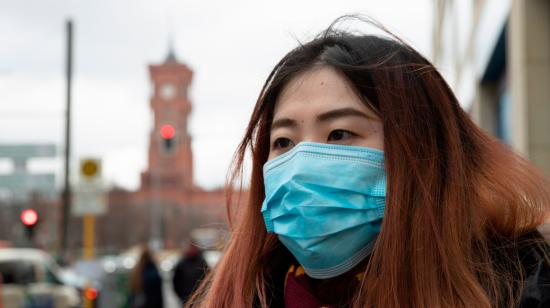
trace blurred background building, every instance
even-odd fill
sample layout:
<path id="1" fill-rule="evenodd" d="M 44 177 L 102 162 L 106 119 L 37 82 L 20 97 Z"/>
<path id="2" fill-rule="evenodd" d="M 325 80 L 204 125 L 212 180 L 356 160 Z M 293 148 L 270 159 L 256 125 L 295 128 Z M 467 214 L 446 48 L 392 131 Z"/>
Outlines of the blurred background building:
<path id="1" fill-rule="evenodd" d="M 524 155 L 550 176 L 550 0 L 434 0 L 433 45 L 433 61 L 440 70 L 457 95 L 459 100 L 472 116 L 476 123 Z"/>
<path id="2" fill-rule="evenodd" d="M 121 252 L 133 246 L 154 241 L 158 248 L 174 249 L 181 246 L 195 229 L 209 227 L 216 229 L 225 229 L 225 193 L 223 188 L 206 190 L 195 184 L 193 173 L 193 152 L 188 124 L 193 104 L 187 94 L 192 84 L 193 72 L 187 65 L 178 61 L 171 47 L 163 63 L 148 66 L 151 82 L 151 95 L 149 104 L 154 124 L 150 131 L 147 169 L 142 172 L 140 186 L 135 192 L 114 186 L 107 191 L 107 212 L 96 217 L 95 244 L 99 255 Z M 11 160 L 14 167 L 12 173 L 0 175 L 0 239 L 16 246 L 26 246 L 24 231 L 18 218 L 24 208 L 32 208 L 37 211 L 40 218 L 32 245 L 49 250 L 56 250 L 60 227 L 61 199 L 55 187 L 55 177 L 53 172 L 36 174 L 30 173 L 25 166 L 34 158 L 53 158 L 60 153 L 54 145 L 4 145 L 0 146 L 0 157 L 5 160 Z M 71 256 L 78 259 L 81 255 L 83 246 L 83 215 L 72 215 L 69 222 L 68 248 Z M 130 111 L 125 117 L 133 116 Z"/>
<path id="3" fill-rule="evenodd" d="M 58 194 L 55 184 L 55 175 L 54 171 L 37 173 L 29 170 L 28 165 L 37 160 L 47 160 L 55 158 L 57 154 L 55 144 L 5 144 L 0 146 L 0 159 L 10 162 L 12 167 L 10 172 L 0 175 L 0 239 L 16 245 L 27 245 L 24 231 L 19 222 L 22 211 L 28 208 L 33 208 L 41 214 L 41 232 L 37 236 L 37 240 L 45 247 L 53 247 L 56 243 L 59 218 Z"/>
<path id="4" fill-rule="evenodd" d="M 195 184 L 193 174 L 193 154 L 188 124 L 192 109 L 192 103 L 188 95 L 192 82 L 193 72 L 187 65 L 179 62 L 171 47 L 163 63 L 149 66 L 151 89 L 150 107 L 152 112 L 153 124 L 149 137 L 148 160 L 147 168 L 141 175 L 141 183 L 138 191 L 129 191 L 115 189 L 109 193 L 109 213 L 98 219 L 98 246 L 115 251 L 153 239 L 161 242 L 155 245 L 167 248 L 175 248 L 180 246 L 184 240 L 188 239 L 192 230 L 201 227 L 223 228 L 225 224 L 225 189 L 205 190 Z M 125 226 L 122 231 L 119 226 Z"/>

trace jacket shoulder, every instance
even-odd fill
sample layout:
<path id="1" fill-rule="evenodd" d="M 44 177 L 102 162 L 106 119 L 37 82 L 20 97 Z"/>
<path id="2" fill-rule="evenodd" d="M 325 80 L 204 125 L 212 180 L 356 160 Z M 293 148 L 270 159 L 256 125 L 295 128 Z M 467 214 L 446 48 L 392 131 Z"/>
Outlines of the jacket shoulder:
<path id="1" fill-rule="evenodd" d="M 524 308 L 535 308 L 550 307 L 550 247 L 539 232 L 535 231 L 528 235 L 526 243 L 520 252 L 521 261 L 525 274 L 524 285 L 519 303 L 519 307 Z"/>

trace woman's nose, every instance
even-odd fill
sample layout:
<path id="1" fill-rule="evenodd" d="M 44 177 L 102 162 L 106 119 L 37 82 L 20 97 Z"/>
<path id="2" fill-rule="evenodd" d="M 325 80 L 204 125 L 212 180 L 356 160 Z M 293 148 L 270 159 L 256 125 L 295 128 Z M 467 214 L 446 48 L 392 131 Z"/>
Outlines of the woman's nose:
<path id="1" fill-rule="evenodd" d="M 326 138 L 325 138 L 320 134 L 317 132 L 309 132 L 311 133 L 304 134 L 302 138 L 299 142 L 311 142 L 322 143 L 326 143 Z"/>

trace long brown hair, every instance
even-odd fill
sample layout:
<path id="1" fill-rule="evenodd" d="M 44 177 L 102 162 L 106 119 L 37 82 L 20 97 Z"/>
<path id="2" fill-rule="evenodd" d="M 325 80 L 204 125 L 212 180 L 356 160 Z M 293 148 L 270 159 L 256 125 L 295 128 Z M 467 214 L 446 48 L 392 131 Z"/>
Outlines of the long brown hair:
<path id="1" fill-rule="evenodd" d="M 384 147 L 387 177 L 387 199 L 383 225 L 361 285 L 355 296 L 353 307 L 471 307 L 514 306 L 518 299 L 524 279 L 519 257 L 520 237 L 543 222 L 550 208 L 550 198 L 543 178 L 531 164 L 476 126 L 462 109 L 452 91 L 432 64 L 412 48 L 394 36 L 389 38 L 351 33 L 335 29 L 334 24 L 315 39 L 292 50 L 276 65 L 263 86 L 243 139 L 237 151 L 232 180 L 238 179 L 248 150 L 252 158 L 252 172 L 248 198 L 241 208 L 228 207 L 232 230 L 232 237 L 219 264 L 202 285 L 188 305 L 204 307 L 269 307 L 274 286 L 270 283 L 274 270 L 272 265 L 285 249 L 275 235 L 266 233 L 260 210 L 264 195 L 262 167 L 267 160 L 269 151 L 269 132 L 275 104 L 282 89 L 292 78 L 316 65 L 330 66 L 341 72 L 364 100 L 382 119 L 384 132 Z"/>

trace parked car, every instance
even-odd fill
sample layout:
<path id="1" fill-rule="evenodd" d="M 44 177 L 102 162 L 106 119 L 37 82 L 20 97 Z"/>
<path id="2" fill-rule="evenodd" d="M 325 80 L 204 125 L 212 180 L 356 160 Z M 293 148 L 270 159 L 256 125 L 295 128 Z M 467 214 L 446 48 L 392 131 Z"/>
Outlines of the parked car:
<path id="1" fill-rule="evenodd" d="M 82 303 L 82 296 L 78 289 L 74 286 L 64 283 L 61 277 L 61 269 L 49 254 L 43 251 L 35 249 L 17 248 L 0 248 L 0 299 L 4 308 L 35 307 L 48 307 L 63 308 L 80 307 Z"/>

